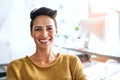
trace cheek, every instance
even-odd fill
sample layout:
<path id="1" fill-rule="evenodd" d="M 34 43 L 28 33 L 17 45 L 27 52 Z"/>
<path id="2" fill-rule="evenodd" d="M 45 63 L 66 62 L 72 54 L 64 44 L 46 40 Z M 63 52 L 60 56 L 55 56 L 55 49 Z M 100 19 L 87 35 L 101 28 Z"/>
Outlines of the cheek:
<path id="1" fill-rule="evenodd" d="M 57 33 L 55 31 L 54 33 L 53 31 L 52 36 L 55 37 Z"/>
<path id="2" fill-rule="evenodd" d="M 39 35 L 33 32 L 31 34 L 32 38 L 37 38 Z"/>

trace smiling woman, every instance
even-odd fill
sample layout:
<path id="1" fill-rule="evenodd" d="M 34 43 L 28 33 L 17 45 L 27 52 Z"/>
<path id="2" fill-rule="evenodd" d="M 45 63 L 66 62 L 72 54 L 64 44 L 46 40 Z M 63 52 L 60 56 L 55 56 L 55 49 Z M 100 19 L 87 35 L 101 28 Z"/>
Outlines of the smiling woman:
<path id="1" fill-rule="evenodd" d="M 57 11 L 46 7 L 42 7 L 31 11 L 30 16 L 31 20 L 30 24 L 31 32 L 32 39 L 33 38 L 36 45 L 36 51 L 31 56 L 27 56 L 23 58 L 12 61 L 8 66 L 7 73 L 7 77 L 6 75 L 7 80 L 87 80 L 87 78 L 84 72 L 82 63 L 78 57 L 74 55 L 70 55 L 61 53 L 54 53 L 53 50 L 53 44 L 55 40 L 56 35 L 58 30 L 57 25 L 56 19 Z"/>
<path id="2" fill-rule="evenodd" d="M 31 33 L 31 34 L 34 39 L 36 43 L 36 44 L 40 44 L 38 46 L 42 48 L 47 48 L 48 47 L 48 43 L 50 47 L 51 45 L 52 44 L 54 39 L 57 32 L 57 30 L 54 25 L 54 20 L 53 20 L 48 16 L 47 16 L 42 15 L 38 17 L 34 20 L 34 24 L 32 25 L 34 25 L 32 30 Z"/>

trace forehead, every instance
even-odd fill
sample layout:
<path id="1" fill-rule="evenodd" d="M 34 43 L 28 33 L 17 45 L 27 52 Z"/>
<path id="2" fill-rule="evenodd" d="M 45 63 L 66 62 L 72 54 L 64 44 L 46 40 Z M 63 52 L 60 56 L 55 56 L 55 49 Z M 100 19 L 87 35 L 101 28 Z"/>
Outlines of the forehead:
<path id="1" fill-rule="evenodd" d="M 45 15 L 41 15 L 41 16 L 36 17 L 33 23 L 33 25 L 54 25 L 54 20 L 50 17 Z"/>

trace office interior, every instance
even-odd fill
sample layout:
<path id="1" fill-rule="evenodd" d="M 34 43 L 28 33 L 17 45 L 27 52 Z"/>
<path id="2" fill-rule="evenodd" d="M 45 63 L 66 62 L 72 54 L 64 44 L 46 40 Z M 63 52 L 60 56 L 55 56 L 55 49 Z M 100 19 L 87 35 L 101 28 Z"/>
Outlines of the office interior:
<path id="1" fill-rule="evenodd" d="M 13 60 L 23 57 L 27 55 L 31 55 L 35 50 L 35 45 L 32 38 L 31 38 L 29 26 L 30 22 L 29 14 L 32 9 L 37 8 L 43 6 L 49 7 L 57 10 L 58 12 L 57 18 L 58 26 L 58 34 L 56 35 L 56 39 L 54 45 L 54 51 L 57 52 L 61 52 L 65 54 L 70 54 L 77 55 L 83 63 L 85 71 L 90 80 L 119 80 L 120 78 L 120 25 L 120 0 L 70 0 L 72 1 L 67 0 L 63 1 L 64 0 L 55 1 L 57 0 L 0 0 L 0 53 L 1 51 L 0 58 L 0 79 L 5 79 L 6 72 L 7 68 L 7 65 Z"/>

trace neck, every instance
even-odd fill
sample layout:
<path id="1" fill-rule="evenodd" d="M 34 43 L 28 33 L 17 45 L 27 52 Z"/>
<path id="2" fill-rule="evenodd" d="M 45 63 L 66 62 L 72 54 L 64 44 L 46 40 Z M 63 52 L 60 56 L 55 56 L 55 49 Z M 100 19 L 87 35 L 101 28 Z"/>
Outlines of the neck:
<path id="1" fill-rule="evenodd" d="M 53 53 L 51 49 L 47 50 L 49 49 L 46 50 L 46 49 L 39 50 L 41 49 L 37 49 L 34 55 L 39 58 L 42 59 L 43 58 L 44 59 L 48 59 Z"/>
<path id="2" fill-rule="evenodd" d="M 38 63 L 43 64 L 49 64 L 55 61 L 57 57 L 57 54 L 55 54 L 51 51 L 53 50 L 41 50 L 40 49 L 36 50 L 36 51 L 31 57 L 32 60 Z"/>

